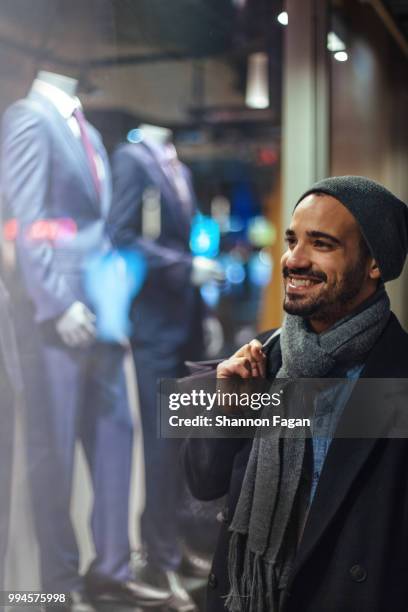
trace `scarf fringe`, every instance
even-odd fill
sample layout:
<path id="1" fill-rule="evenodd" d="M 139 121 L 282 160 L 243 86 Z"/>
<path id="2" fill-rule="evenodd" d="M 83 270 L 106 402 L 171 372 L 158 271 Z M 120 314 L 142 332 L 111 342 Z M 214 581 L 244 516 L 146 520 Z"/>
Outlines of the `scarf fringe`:
<path id="1" fill-rule="evenodd" d="M 233 532 L 231 536 L 228 563 L 228 569 L 231 588 L 225 602 L 225 608 L 231 612 L 277 612 L 276 601 L 277 583 L 274 565 L 264 562 L 261 554 L 251 552 L 246 544 L 247 536 L 238 532 Z"/>

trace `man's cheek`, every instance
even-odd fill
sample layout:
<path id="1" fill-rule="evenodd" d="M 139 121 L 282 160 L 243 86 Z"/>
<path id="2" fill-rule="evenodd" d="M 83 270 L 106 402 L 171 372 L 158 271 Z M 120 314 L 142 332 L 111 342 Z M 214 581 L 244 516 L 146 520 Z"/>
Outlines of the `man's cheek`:
<path id="1" fill-rule="evenodd" d="M 281 267 L 281 271 L 283 272 L 283 270 L 286 266 L 287 265 L 286 263 L 288 259 L 289 253 L 288 255 L 288 251 L 287 251 L 282 255 L 280 263 Z"/>

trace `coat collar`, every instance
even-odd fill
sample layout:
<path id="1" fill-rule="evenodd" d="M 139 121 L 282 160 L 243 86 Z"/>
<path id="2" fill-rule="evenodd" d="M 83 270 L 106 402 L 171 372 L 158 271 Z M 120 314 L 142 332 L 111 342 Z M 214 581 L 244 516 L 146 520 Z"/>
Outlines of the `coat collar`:
<path id="1" fill-rule="evenodd" d="M 358 438 L 343 439 L 338 437 L 333 439 L 329 449 L 305 526 L 292 577 L 292 582 L 313 551 L 319 541 L 332 522 L 353 483 L 376 446 L 380 442 L 379 438 L 362 439 Z M 408 378 L 408 335 L 401 327 L 395 315 L 391 314 L 390 319 L 383 333 L 371 351 L 361 376 L 365 378 Z M 359 400 L 359 387 L 357 387 L 347 404 L 339 423 L 339 428 L 357 406 L 360 418 L 372 419 L 373 411 L 378 410 L 377 414 L 381 414 L 381 398 L 377 405 Z"/>

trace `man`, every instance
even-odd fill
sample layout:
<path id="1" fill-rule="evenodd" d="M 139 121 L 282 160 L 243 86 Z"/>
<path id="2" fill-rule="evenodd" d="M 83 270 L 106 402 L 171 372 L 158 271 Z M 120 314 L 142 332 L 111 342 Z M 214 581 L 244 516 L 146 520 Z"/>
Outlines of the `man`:
<path id="1" fill-rule="evenodd" d="M 185 449 L 185 462 L 190 486 L 195 495 L 205 500 L 228 494 L 228 503 L 209 581 L 208 611 L 217 611 L 344 612 L 352 609 L 360 612 L 401 611 L 407 609 L 408 589 L 405 569 L 408 565 L 406 541 L 408 492 L 406 473 L 408 445 L 405 439 L 346 439 L 314 436 L 312 440 L 287 439 L 221 440 L 188 440 Z M 217 378 L 328 378 L 408 378 L 408 337 L 391 310 L 383 282 L 399 277 L 408 251 L 408 214 L 406 205 L 381 186 L 364 177 L 335 177 L 318 182 L 299 199 L 286 235 L 288 247 L 282 258 L 286 316 L 281 332 L 270 341 L 265 351 L 256 339 L 218 366 Z M 330 403 L 318 396 L 315 407 L 324 404 L 323 419 L 332 419 L 340 426 L 354 410 L 369 415 L 372 407 L 352 400 L 354 396 L 334 389 Z"/>

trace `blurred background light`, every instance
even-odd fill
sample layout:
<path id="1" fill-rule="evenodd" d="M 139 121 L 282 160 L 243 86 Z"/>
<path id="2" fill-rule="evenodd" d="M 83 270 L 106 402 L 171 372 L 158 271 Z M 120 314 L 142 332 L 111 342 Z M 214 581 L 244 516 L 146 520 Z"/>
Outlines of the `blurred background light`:
<path id="1" fill-rule="evenodd" d="M 245 267 L 241 261 L 236 258 L 231 256 L 225 266 L 225 272 L 226 280 L 233 285 L 237 285 L 243 283 L 246 277 Z"/>
<path id="2" fill-rule="evenodd" d="M 288 14 L 286 11 L 282 11 L 277 17 L 277 21 L 282 25 L 287 26 L 288 24 Z"/>
<path id="3" fill-rule="evenodd" d="M 217 221 L 207 216 L 201 215 L 197 215 L 192 224 L 190 236 L 190 248 L 193 255 L 198 256 L 202 256 L 211 258 L 216 257 L 219 251 L 220 241 L 220 229 Z"/>
<path id="4" fill-rule="evenodd" d="M 211 308 L 216 308 L 219 302 L 220 298 L 220 288 L 217 283 L 210 282 L 203 285 L 200 290 L 201 295 L 203 299 L 207 306 Z"/>
<path id="5" fill-rule="evenodd" d="M 277 233 L 275 226 L 262 216 L 256 216 L 249 222 L 248 229 L 248 241 L 254 246 L 260 248 L 273 245 L 276 241 Z"/>
<path id="6" fill-rule="evenodd" d="M 248 266 L 249 280 L 257 286 L 264 287 L 270 282 L 273 270 L 273 260 L 270 254 L 265 249 L 257 253 L 253 254 L 249 261 Z"/>
<path id="7" fill-rule="evenodd" d="M 343 42 L 335 32 L 332 31 L 328 33 L 327 38 L 327 49 L 332 52 L 334 53 L 338 51 L 345 51 L 346 47 L 345 43 Z"/>
<path id="8" fill-rule="evenodd" d="M 334 59 L 335 59 L 340 62 L 345 62 L 348 60 L 348 56 L 347 52 L 343 51 L 339 51 L 335 53 L 334 54 Z"/>
<path id="9" fill-rule="evenodd" d="M 213 219 L 217 221 L 221 233 L 225 233 L 229 232 L 230 224 L 231 204 L 228 198 L 218 195 L 212 199 L 211 204 L 211 215 Z"/>
<path id="10" fill-rule="evenodd" d="M 141 290 L 146 273 L 146 265 L 144 257 L 137 252 L 121 251 L 114 251 L 101 255 L 97 255 L 89 260 L 85 268 L 85 289 L 91 301 L 96 314 L 98 338 L 107 341 L 123 342 L 128 336 L 130 332 L 129 312 L 133 300 Z"/>
<path id="11" fill-rule="evenodd" d="M 268 108 L 270 103 L 269 97 L 268 54 L 263 52 L 259 52 L 248 55 L 247 81 L 246 86 L 246 94 L 245 103 L 249 108 L 260 109 Z"/>
<path id="12" fill-rule="evenodd" d="M 136 128 L 130 130 L 127 135 L 127 142 L 136 144 L 142 142 L 143 138 L 143 135 L 141 130 Z"/>
<path id="13" fill-rule="evenodd" d="M 18 231 L 18 221 L 14 218 L 13 218 L 6 221 L 3 226 L 3 237 L 5 241 L 15 241 L 17 237 Z"/>
<path id="14" fill-rule="evenodd" d="M 44 241 L 56 243 L 59 242 L 66 242 L 75 238 L 77 234 L 77 226 L 75 221 L 71 218 L 62 218 L 58 219 L 40 219 L 34 222 L 25 228 L 25 238 L 32 242 L 39 241 Z"/>

